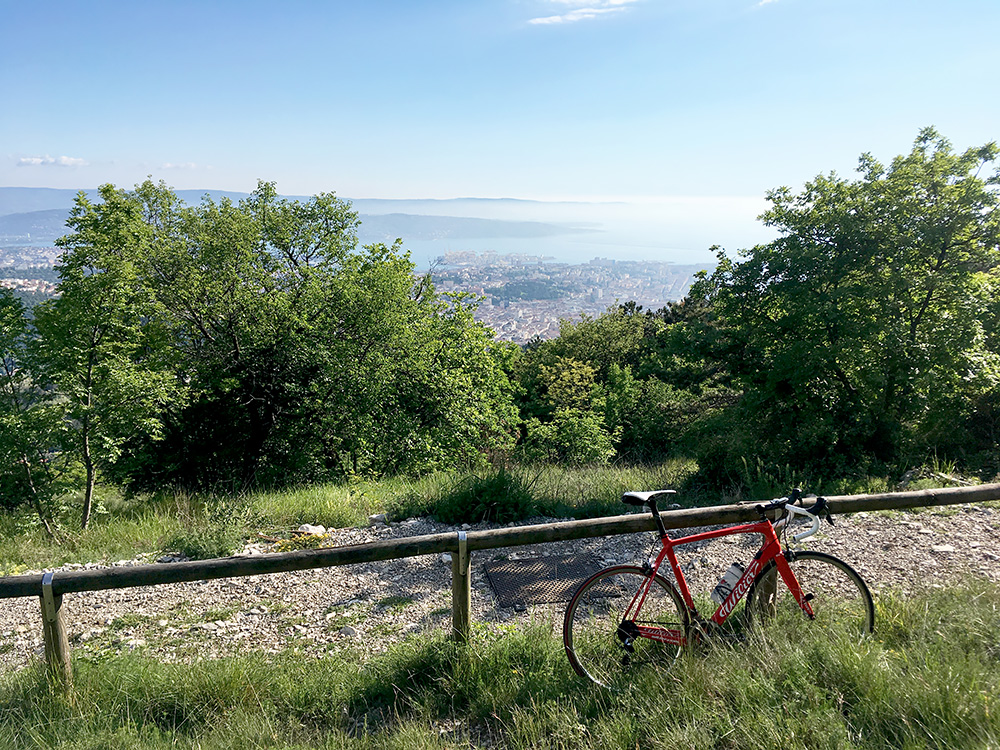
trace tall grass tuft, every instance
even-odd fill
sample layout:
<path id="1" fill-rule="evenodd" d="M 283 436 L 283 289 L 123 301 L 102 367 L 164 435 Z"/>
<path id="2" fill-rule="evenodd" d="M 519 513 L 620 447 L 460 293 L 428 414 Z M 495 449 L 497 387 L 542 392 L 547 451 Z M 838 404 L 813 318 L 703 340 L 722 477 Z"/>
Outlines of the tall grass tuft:
<path id="1" fill-rule="evenodd" d="M 242 549 L 253 528 L 260 526 L 260 517 L 249 500 L 237 497 L 224 497 L 196 502 L 178 499 L 180 528 L 160 541 L 164 551 L 180 553 L 191 559 L 205 559 L 225 557 Z"/>
<path id="2" fill-rule="evenodd" d="M 678 489 L 676 502 L 685 506 L 700 504 L 706 500 L 699 491 L 685 491 L 685 487 L 697 471 L 697 463 L 686 459 L 672 459 L 658 464 L 620 465 L 577 467 L 545 465 L 532 470 L 535 476 L 534 489 L 540 507 L 548 516 L 559 517 L 586 518 L 621 514 L 624 508 L 621 502 L 621 495 L 627 491 L 661 489 Z"/>
<path id="3" fill-rule="evenodd" d="M 76 507 L 67 502 L 65 514 L 58 520 L 58 544 L 46 537 L 33 513 L 24 508 L 0 513 L 0 536 L 5 542 L 0 547 L 0 574 L 17 574 L 29 569 L 56 567 L 68 562 L 113 561 L 133 558 L 137 553 L 156 551 L 162 539 L 178 531 L 182 526 L 181 518 L 173 507 L 166 507 L 159 498 L 126 498 L 106 490 L 101 493 L 89 527 L 83 531 L 78 529 L 79 520 Z"/>
<path id="4" fill-rule="evenodd" d="M 268 524 L 284 527 L 296 527 L 304 523 L 322 525 L 328 528 L 338 528 L 358 526 L 366 523 L 369 515 L 381 510 L 384 503 L 382 496 L 387 488 L 380 483 L 345 482 L 340 484 L 317 485 L 255 494 L 252 499 L 254 509 Z"/>
<path id="5" fill-rule="evenodd" d="M 588 466 L 576 467 L 547 464 L 504 467 L 481 473 L 453 477 L 451 481 L 416 487 L 390 501 L 390 509 L 394 517 L 430 515 L 445 523 L 490 521 L 505 522 L 520 520 L 534 515 L 581 518 L 620 514 L 623 510 L 620 499 L 623 492 L 640 489 L 681 488 L 696 471 L 696 464 L 686 460 L 673 460 L 655 465 Z M 677 498 L 678 503 L 695 504 L 704 498 L 698 493 L 682 493 Z"/>

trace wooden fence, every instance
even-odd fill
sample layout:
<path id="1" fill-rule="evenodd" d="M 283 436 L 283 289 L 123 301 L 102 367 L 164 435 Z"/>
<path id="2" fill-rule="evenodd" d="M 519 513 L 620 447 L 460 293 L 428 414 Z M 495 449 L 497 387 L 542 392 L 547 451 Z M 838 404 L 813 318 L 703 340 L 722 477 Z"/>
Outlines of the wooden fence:
<path id="1" fill-rule="evenodd" d="M 297 551 L 256 557 L 240 557 L 116 568 L 70 571 L 0 578 L 0 599 L 33 596 L 40 596 L 46 659 L 54 677 L 68 687 L 72 679 L 68 637 L 62 615 L 63 595 L 74 593 L 276 573 L 444 553 L 452 554 L 453 633 L 460 642 L 468 638 L 471 619 L 471 577 L 469 569 L 472 551 L 651 531 L 655 528 L 652 515 L 645 511 L 629 515 L 481 531 L 443 533 L 340 547 Z M 828 497 L 830 512 L 836 514 L 974 503 L 1000 500 L 1000 483 L 980 486 L 878 494 Z M 759 518 L 754 503 L 662 511 L 664 528 L 674 529 L 749 522 Z"/>

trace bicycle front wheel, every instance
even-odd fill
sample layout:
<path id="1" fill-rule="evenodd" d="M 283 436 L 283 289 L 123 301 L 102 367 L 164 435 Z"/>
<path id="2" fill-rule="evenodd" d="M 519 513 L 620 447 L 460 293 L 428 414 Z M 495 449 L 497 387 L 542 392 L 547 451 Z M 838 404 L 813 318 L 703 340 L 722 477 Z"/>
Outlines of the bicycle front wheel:
<path id="1" fill-rule="evenodd" d="M 746 615 L 748 626 L 775 625 L 785 628 L 795 628 L 804 622 L 813 634 L 821 632 L 832 638 L 840 636 L 855 641 L 872 632 L 874 627 L 874 605 L 869 589 L 858 573 L 846 563 L 833 556 L 818 552 L 805 551 L 791 553 L 789 564 L 812 611 L 811 616 L 802 608 L 788 589 L 773 560 L 758 575 L 747 594 Z"/>
<path id="2" fill-rule="evenodd" d="M 651 578 L 636 566 L 615 566 L 599 572 L 584 582 L 574 595 L 566 611 L 563 630 L 565 650 L 571 665 L 578 674 L 605 688 L 623 689 L 635 678 L 637 670 L 663 670 L 671 668 L 683 646 L 676 641 L 687 636 L 688 613 L 682 599 L 672 584 L 657 574 Z M 636 596 L 648 582 L 649 588 L 637 611 L 631 611 L 638 600 Z M 652 632 L 665 641 L 648 637 Z"/>

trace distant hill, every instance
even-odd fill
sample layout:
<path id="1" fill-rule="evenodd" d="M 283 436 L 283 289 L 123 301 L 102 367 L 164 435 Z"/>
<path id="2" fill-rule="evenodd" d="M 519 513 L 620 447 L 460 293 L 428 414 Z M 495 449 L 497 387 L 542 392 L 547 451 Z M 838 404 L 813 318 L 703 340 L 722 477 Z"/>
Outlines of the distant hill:
<path id="1" fill-rule="evenodd" d="M 18 213 L 0 216 L 0 245 L 11 243 L 17 243 L 28 235 L 34 244 L 43 241 L 53 241 L 66 233 L 65 222 L 69 211 L 65 209 L 58 208 L 22 213 Z"/>
<path id="2" fill-rule="evenodd" d="M 473 216 L 493 216 L 494 212 L 507 209 L 521 213 L 527 208 L 554 205 L 548 202 L 508 198 L 397 199 L 349 198 L 341 196 L 350 201 L 356 210 L 363 214 L 386 214 L 397 213 L 423 215 Z M 15 213 L 23 213 L 60 208 L 70 210 L 78 193 L 83 192 L 93 200 L 97 195 L 97 189 L 69 189 L 0 187 L 0 216 Z M 187 190 L 174 190 L 175 194 L 188 204 L 198 203 L 206 194 L 217 200 L 226 197 L 237 201 L 248 196 L 246 192 L 200 189 Z M 296 199 L 304 199 L 310 197 L 290 195 L 285 197 Z"/>
<path id="3" fill-rule="evenodd" d="M 395 213 L 359 214 L 362 224 L 359 234 L 362 244 L 381 242 L 390 243 L 397 238 L 417 241 L 487 239 L 535 239 L 595 231 L 588 228 L 566 224 L 453 216 Z M 67 232 L 65 223 L 78 191 L 22 188 L 0 188 L 0 247 L 25 244 L 38 245 L 53 242 Z M 199 202 L 207 191 L 177 191 L 178 197 L 190 204 Z M 212 192 L 213 199 L 227 197 L 236 200 L 247 194 Z M 11 211 L 11 207 L 22 208 L 27 206 L 43 207 L 28 211 Z M 430 203 L 436 207 L 445 208 L 448 201 Z M 386 201 L 393 206 L 406 201 Z M 376 201 L 364 200 L 365 205 L 371 206 Z M 97 191 L 86 191 L 92 198 Z M 422 205 L 426 201 L 413 201 Z"/>
<path id="4" fill-rule="evenodd" d="M 82 192 L 93 200 L 97 198 L 99 192 L 95 189 L 82 190 L 68 189 L 0 187 L 0 216 L 48 210 L 62 209 L 68 212 L 72 207 L 77 195 Z M 210 193 L 214 198 L 229 197 L 235 200 L 247 196 L 247 193 L 199 190 L 183 190 L 174 192 L 187 203 L 198 203 L 205 194 Z"/>
<path id="5" fill-rule="evenodd" d="M 72 205 L 76 195 L 81 191 L 66 189 L 32 188 L 0 187 L 0 216 L 12 214 L 58 209 L 68 210 Z M 85 190 L 90 197 L 96 194 L 96 190 Z"/>

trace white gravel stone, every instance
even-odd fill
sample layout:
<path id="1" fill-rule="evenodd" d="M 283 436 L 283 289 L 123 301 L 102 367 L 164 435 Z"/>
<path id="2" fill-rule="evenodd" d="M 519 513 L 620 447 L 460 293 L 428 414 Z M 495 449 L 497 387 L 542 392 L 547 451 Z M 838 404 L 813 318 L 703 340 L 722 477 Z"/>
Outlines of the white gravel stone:
<path id="1" fill-rule="evenodd" d="M 302 524 L 297 530 L 300 534 L 321 535 L 325 534 L 327 530 L 324 526 L 320 525 Z"/>

